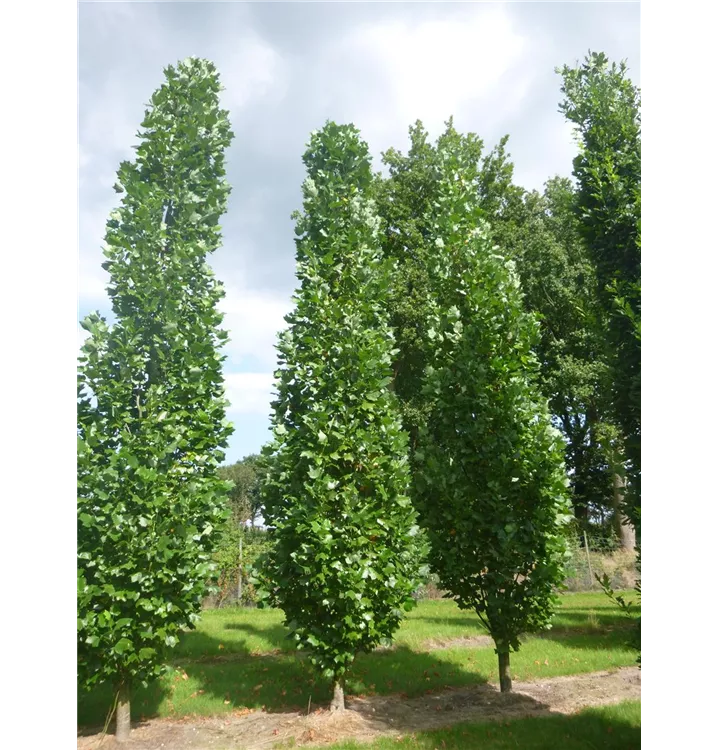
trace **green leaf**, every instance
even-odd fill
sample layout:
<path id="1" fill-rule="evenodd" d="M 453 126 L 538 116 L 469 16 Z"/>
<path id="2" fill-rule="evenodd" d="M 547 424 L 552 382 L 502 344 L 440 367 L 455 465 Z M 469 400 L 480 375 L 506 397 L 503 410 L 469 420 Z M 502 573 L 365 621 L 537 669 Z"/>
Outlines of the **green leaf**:
<path id="1" fill-rule="evenodd" d="M 116 643 L 114 647 L 114 651 L 118 654 L 122 654 L 132 647 L 132 644 L 130 640 L 126 638 L 122 638 Z"/>

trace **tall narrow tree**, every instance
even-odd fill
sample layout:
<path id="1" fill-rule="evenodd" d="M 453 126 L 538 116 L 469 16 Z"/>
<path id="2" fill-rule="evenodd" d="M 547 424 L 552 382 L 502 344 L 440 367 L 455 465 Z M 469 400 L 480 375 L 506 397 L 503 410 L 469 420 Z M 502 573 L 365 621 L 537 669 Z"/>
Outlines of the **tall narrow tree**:
<path id="1" fill-rule="evenodd" d="M 111 327 L 98 313 L 88 316 L 82 324 L 90 333 L 80 361 L 78 395 L 78 667 L 85 686 L 110 680 L 117 690 L 117 740 L 126 740 L 130 730 L 130 687 L 159 675 L 164 648 L 176 645 L 179 632 L 196 621 L 209 572 L 209 555 L 227 487 L 216 474 L 231 427 L 226 423 L 219 347 L 226 339 L 217 305 L 224 292 L 205 260 L 220 244 L 219 218 L 224 211 L 230 187 L 224 178 L 224 152 L 232 138 L 226 112 L 219 107 L 220 83 L 213 63 L 192 58 L 165 69 L 165 83 L 155 92 L 144 119 L 135 161 L 121 163 L 115 190 L 125 195 L 107 223 L 105 265 L 111 276 L 109 292 L 116 321 Z"/>
<path id="2" fill-rule="evenodd" d="M 640 246 L 641 190 L 641 135 L 640 92 L 628 77 L 626 63 L 610 64 L 604 53 L 589 53 L 583 63 L 573 68 L 565 66 L 561 69 L 563 100 L 559 108 L 576 127 L 579 139 L 580 153 L 574 160 L 574 175 L 578 184 L 576 210 L 581 231 L 596 269 L 599 297 L 603 311 L 612 384 L 611 399 L 616 422 L 620 426 L 626 454 L 628 483 L 627 513 L 635 527 L 640 521 L 641 432 L 640 427 L 640 321 L 641 315 Z"/>
<path id="3" fill-rule="evenodd" d="M 384 223 L 382 238 L 385 256 L 396 261 L 396 269 L 387 300 L 387 306 L 397 345 L 394 361 L 394 388 L 400 402 L 404 424 L 410 436 L 410 456 L 419 446 L 419 433 L 428 416 L 431 398 L 422 390 L 423 376 L 434 346 L 427 336 L 430 313 L 430 301 L 435 290 L 432 266 L 437 249 L 434 245 L 433 221 L 442 171 L 441 156 L 448 144 L 461 153 L 465 179 L 473 188 L 478 206 L 476 217 L 482 216 L 498 226 L 503 221 L 507 208 L 521 191 L 511 184 L 513 168 L 506 152 L 507 137 L 503 138 L 495 148 L 485 154 L 483 141 L 474 133 L 460 134 L 450 119 L 436 144 L 429 142 L 427 130 L 419 120 L 409 128 L 410 148 L 406 155 L 390 148 L 383 156 L 389 175 L 377 185 L 377 206 Z"/>
<path id="4" fill-rule="evenodd" d="M 266 521 L 274 530 L 274 547 L 263 562 L 261 575 L 266 601 L 284 610 L 285 620 L 298 647 L 310 649 L 312 662 L 334 683 L 333 710 L 344 710 L 344 677 L 358 651 L 368 651 L 392 636 L 412 600 L 419 564 L 416 517 L 408 497 L 407 438 L 401 427 L 397 400 L 390 388 L 393 339 L 383 304 L 390 278 L 380 251 L 380 224 L 368 195 L 373 183 L 367 147 L 354 127 L 330 123 L 313 134 L 303 160 L 309 173 L 303 185 L 304 211 L 297 219 L 297 273 L 300 283 L 294 311 L 286 318 L 289 325 L 279 342 L 278 396 L 273 405 L 274 442 L 264 451 L 269 471 L 262 486 Z"/>
<path id="5" fill-rule="evenodd" d="M 445 587 L 461 608 L 474 610 L 495 641 L 502 692 L 511 689 L 509 653 L 520 648 L 519 634 L 544 628 L 550 623 L 556 586 L 562 582 L 566 542 L 562 528 L 570 518 L 561 442 L 537 386 L 538 363 L 532 350 L 536 340 L 537 322 L 526 310 L 513 264 L 498 253 L 483 222 L 470 175 L 473 169 L 454 140 L 440 142 L 437 198 L 428 221 L 434 246 L 432 314 L 434 323 L 428 334 L 435 344 L 423 385 L 433 407 L 422 429 L 421 447 L 417 453 L 416 500 L 422 524 L 428 531 L 431 564 Z"/>

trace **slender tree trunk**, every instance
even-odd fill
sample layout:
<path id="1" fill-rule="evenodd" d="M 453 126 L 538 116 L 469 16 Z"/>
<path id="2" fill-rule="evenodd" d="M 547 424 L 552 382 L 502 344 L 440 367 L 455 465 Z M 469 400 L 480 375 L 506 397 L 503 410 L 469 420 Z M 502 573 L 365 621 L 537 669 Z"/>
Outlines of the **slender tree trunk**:
<path id="1" fill-rule="evenodd" d="M 625 487 L 625 478 L 618 473 L 614 473 L 613 478 L 613 497 L 614 519 L 615 528 L 620 540 L 621 547 L 628 551 L 634 551 L 636 542 L 634 529 L 623 512 L 623 508 Z"/>
<path id="2" fill-rule="evenodd" d="M 129 740 L 131 727 L 130 720 L 130 688 L 129 681 L 124 679 L 117 688 L 119 693 L 116 710 L 116 721 L 115 738 L 117 742 L 125 742 Z"/>
<path id="3" fill-rule="evenodd" d="M 242 607 L 242 598 L 243 592 L 242 588 L 243 584 L 243 569 L 242 565 L 243 561 L 243 549 L 242 538 L 240 535 L 239 546 L 239 558 L 238 581 L 238 605 Z"/>
<path id="4" fill-rule="evenodd" d="M 574 504 L 574 514 L 581 530 L 585 529 L 588 525 L 589 511 L 588 507 L 582 498 L 577 498 Z"/>
<path id="5" fill-rule="evenodd" d="M 345 711 L 344 685 L 344 678 L 335 679 L 333 698 L 330 705 L 330 711 Z"/>
<path id="6" fill-rule="evenodd" d="M 583 434 L 579 439 L 572 429 L 572 440 L 576 442 L 576 448 L 574 454 L 574 460 L 573 464 L 574 472 L 571 478 L 572 490 L 572 501 L 575 517 L 581 530 L 585 529 L 588 524 L 589 509 L 586 500 L 586 482 L 585 478 L 586 464 L 586 449 L 583 444 L 584 440 Z"/>
<path id="7" fill-rule="evenodd" d="M 498 654 L 499 668 L 500 688 L 501 692 L 512 692 L 512 683 L 510 671 L 510 655 L 508 651 L 505 652 L 501 651 Z"/>

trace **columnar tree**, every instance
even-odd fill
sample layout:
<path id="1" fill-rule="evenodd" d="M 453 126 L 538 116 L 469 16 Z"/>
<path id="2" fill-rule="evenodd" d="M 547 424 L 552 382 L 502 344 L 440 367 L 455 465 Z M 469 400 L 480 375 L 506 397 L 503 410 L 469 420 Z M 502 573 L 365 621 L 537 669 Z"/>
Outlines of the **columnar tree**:
<path id="1" fill-rule="evenodd" d="M 226 421 L 219 347 L 226 339 L 217 305 L 224 292 L 205 260 L 220 244 L 219 218 L 224 211 L 230 187 L 224 178 L 224 152 L 232 138 L 226 112 L 219 107 L 220 84 L 214 65 L 192 57 L 165 70 L 165 80 L 145 113 L 135 161 L 121 163 L 115 188 L 123 197 L 107 223 L 104 267 L 110 272 L 109 294 L 117 321 L 112 325 L 95 313 L 82 322 L 89 334 L 80 359 L 78 397 L 78 668 L 85 687 L 109 680 L 117 690 L 117 740 L 127 739 L 130 729 L 130 687 L 159 675 L 165 648 L 177 644 L 179 631 L 194 624 L 204 595 L 215 524 L 221 519 L 227 486 L 216 475 L 231 428 Z"/>
<path id="2" fill-rule="evenodd" d="M 627 64 L 610 64 L 604 53 L 589 53 L 583 63 L 573 68 L 565 66 L 561 69 L 564 99 L 560 106 L 567 119 L 575 125 L 579 139 L 580 153 L 574 160 L 574 175 L 578 184 L 576 210 L 581 231 L 596 269 L 599 299 L 602 307 L 611 375 L 611 400 L 615 419 L 621 431 L 625 447 L 629 485 L 628 514 L 635 527 L 640 523 L 640 454 L 640 255 L 641 137 L 640 93 L 627 76 Z"/>
<path id="3" fill-rule="evenodd" d="M 438 250 L 433 243 L 434 237 L 432 224 L 441 174 L 441 153 L 448 145 L 461 152 L 464 166 L 464 179 L 472 185 L 480 210 L 478 214 L 497 225 L 502 222 L 508 207 L 520 192 L 512 184 L 513 169 L 506 152 L 507 136 L 491 151 L 484 153 L 484 143 L 475 133 L 460 134 L 450 119 L 436 144 L 430 142 L 426 130 L 420 120 L 409 128 L 410 148 L 406 155 L 392 148 L 382 155 L 389 174 L 377 184 L 377 205 L 384 224 L 382 239 L 385 255 L 397 262 L 393 282 L 386 302 L 398 346 L 394 361 L 394 388 L 400 402 L 405 429 L 409 432 L 411 455 L 419 446 L 419 433 L 428 416 L 431 398 L 422 390 L 424 372 L 432 354 L 432 344 L 428 337 L 431 298 L 435 291 L 431 265 Z"/>
<path id="4" fill-rule="evenodd" d="M 481 218 L 475 192 L 463 154 L 449 140 L 439 147 L 440 172 L 437 196 L 430 223 L 435 253 L 432 273 L 434 277 L 433 324 L 428 337 L 436 343 L 423 385 L 433 407 L 422 430 L 421 447 L 417 454 L 416 503 L 431 546 L 430 560 L 442 583 L 461 608 L 474 610 L 495 641 L 502 692 L 511 689 L 509 654 L 520 647 L 519 635 L 549 626 L 557 586 L 562 582 L 566 543 L 563 527 L 571 518 L 563 461 L 563 446 L 536 384 L 538 364 L 533 352 L 538 326 L 533 316 L 525 311 L 519 282 L 512 263 L 498 253 Z"/>
<path id="5" fill-rule="evenodd" d="M 303 160 L 309 173 L 303 185 L 303 213 L 297 217 L 297 274 L 300 281 L 293 312 L 287 316 L 288 329 L 280 336 L 276 399 L 273 404 L 274 441 L 265 449 L 268 473 L 263 483 L 265 519 L 273 529 L 274 545 L 261 567 L 265 601 L 284 610 L 285 620 L 298 647 L 310 649 L 312 662 L 334 683 L 333 709 L 344 709 L 344 677 L 356 654 L 391 638 L 412 603 L 419 565 L 416 518 L 407 494 L 409 477 L 406 434 L 402 430 L 396 397 L 391 390 L 393 339 L 383 304 L 390 278 L 380 250 L 379 221 L 368 195 L 373 181 L 367 147 L 354 127 L 329 123 L 319 132 L 313 133 Z"/>

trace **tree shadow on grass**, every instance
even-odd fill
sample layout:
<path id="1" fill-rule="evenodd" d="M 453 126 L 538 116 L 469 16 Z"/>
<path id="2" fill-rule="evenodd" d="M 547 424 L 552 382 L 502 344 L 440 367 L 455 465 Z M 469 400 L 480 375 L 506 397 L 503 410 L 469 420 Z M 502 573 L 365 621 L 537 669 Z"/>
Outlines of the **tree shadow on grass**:
<path id="1" fill-rule="evenodd" d="M 622 629 L 606 633 L 584 634 L 580 633 L 572 634 L 551 631 L 545 631 L 528 636 L 523 640 L 524 644 L 533 641 L 549 641 L 559 643 L 567 648 L 587 650 L 596 652 L 621 650 L 627 648 L 627 641 L 630 636 L 630 630 Z"/>
<path id="2" fill-rule="evenodd" d="M 174 675 L 155 682 L 146 689 L 138 688 L 132 695 L 132 718 L 172 715 L 180 716 L 192 714 L 215 715 L 242 709 L 263 709 L 269 712 L 306 711 L 311 706 L 325 706 L 331 700 L 332 688 L 329 680 L 321 676 L 311 663 L 305 652 L 254 655 L 246 651 L 222 654 L 217 639 L 201 633 L 193 633 L 195 644 L 206 655 L 199 659 L 189 659 L 173 653 L 171 663 L 175 670 Z M 400 645 L 395 648 L 358 655 L 346 679 L 346 696 L 400 694 L 412 696 L 443 689 L 448 686 L 483 684 L 487 677 L 463 669 L 461 665 L 441 659 L 441 655 L 415 651 Z M 103 724 L 114 697 L 109 686 L 102 686 L 78 703 L 78 725 L 96 728 Z"/>
<path id="3" fill-rule="evenodd" d="M 262 708 L 270 712 L 298 710 L 306 711 L 310 700 L 313 706 L 329 704 L 332 688 L 329 679 L 322 677 L 310 661 L 309 654 L 301 652 L 294 654 L 264 655 L 210 662 L 187 662 L 182 665 L 189 676 L 202 683 L 204 693 L 229 701 L 230 708 Z M 395 648 L 358 655 L 346 678 L 347 696 L 400 693 L 413 696 L 434 689 L 442 689 L 447 685 L 486 683 L 486 677 L 465 670 L 459 665 L 442 659 L 440 655 L 416 652 L 402 645 Z"/>
<path id="4" fill-rule="evenodd" d="M 608 633 L 619 630 L 631 630 L 634 620 L 630 619 L 620 612 L 600 613 L 577 613 L 564 611 L 554 620 L 552 629 L 554 633 L 577 634 L 595 634 Z"/>
<path id="5" fill-rule="evenodd" d="M 555 619 L 551 629 L 533 635 L 540 637 L 548 637 L 554 640 L 570 639 L 574 636 L 586 636 L 600 638 L 609 637 L 609 642 L 615 644 L 611 637 L 617 633 L 625 635 L 633 627 L 632 622 L 621 613 L 607 612 L 598 612 L 583 614 L 562 610 Z M 480 634 L 487 634 L 486 630 L 478 621 L 475 626 L 460 617 L 448 618 L 427 616 L 418 616 L 414 618 L 461 629 L 462 635 L 469 636 Z M 443 636 L 437 635 L 435 639 L 441 640 Z M 596 645 L 595 648 L 605 648 L 605 646 Z M 591 640 L 585 642 L 589 648 Z"/>
<path id="6" fill-rule="evenodd" d="M 259 627 L 246 623 L 238 623 L 226 622 L 222 629 L 231 633 L 239 632 L 248 636 L 254 635 L 271 644 L 274 648 L 269 650 L 263 649 L 253 649 L 246 638 L 238 640 L 232 635 L 222 641 L 199 630 L 185 632 L 178 647 L 173 654 L 173 660 L 211 660 L 216 657 L 223 657 L 231 655 L 239 655 L 248 656 L 265 654 L 290 653 L 294 651 L 293 641 L 289 637 L 289 631 L 285 626 L 277 624 L 263 627 Z"/>
<path id="7" fill-rule="evenodd" d="M 631 726 L 621 730 L 619 719 L 604 720 L 589 717 L 575 723 L 562 716 L 556 717 L 558 723 L 539 728 L 532 718 L 524 728 L 517 716 L 541 717 L 551 714 L 551 707 L 526 694 L 501 695 L 495 685 L 487 684 L 488 668 L 452 660 L 441 652 L 416 652 L 400 644 L 394 648 L 359 655 L 346 679 L 347 707 L 362 714 L 375 733 L 396 730 L 417 736 L 417 748 L 507 748 L 584 750 L 588 747 L 611 749 L 639 747 L 640 731 Z M 274 714 L 285 714 L 289 722 L 313 709 L 309 721 L 326 716 L 315 712 L 318 707 L 326 707 L 332 695 L 330 681 L 319 676 L 307 659 L 286 653 L 253 655 L 246 651 L 205 660 L 173 659 L 176 671 L 170 679 L 133 694 L 133 717 L 212 715 L 228 714 L 247 709 L 261 709 Z M 94 696 L 95 717 L 88 702 L 80 713 L 94 729 L 82 733 L 94 733 L 103 721 L 112 698 L 110 689 L 104 692 L 104 704 L 100 705 L 103 692 L 99 689 Z M 201 633 L 200 647 L 210 656 L 218 650 L 219 640 Z M 476 722 L 494 719 L 491 723 L 463 725 L 454 722 Z M 583 745 L 572 741 L 575 736 L 582 737 Z M 449 729 L 432 728 L 453 723 Z M 146 708 L 148 702 L 155 707 L 154 713 Z M 495 745 L 491 737 L 503 738 Z M 348 749 L 352 744 L 338 746 Z"/>
<path id="8" fill-rule="evenodd" d="M 274 653 L 253 653 L 244 641 L 223 642 L 200 631 L 193 631 L 182 636 L 183 640 L 191 642 L 191 647 L 170 652 L 169 664 L 178 671 L 145 687 L 138 686 L 132 693 L 132 714 L 135 719 L 160 715 L 213 714 L 246 708 L 273 711 L 305 711 L 310 701 L 314 706 L 328 703 L 331 697 L 330 682 L 318 674 L 303 651 L 295 652 L 283 626 L 277 625 L 266 628 L 229 623 L 225 627 L 261 635 L 278 647 Z M 391 648 L 358 655 L 347 677 L 347 695 L 392 695 L 417 696 L 423 693 L 486 683 L 495 666 L 483 673 L 477 664 L 469 669 L 440 649 L 429 652 L 415 651 L 400 643 Z M 526 640 L 543 639 L 560 643 L 570 648 L 604 651 L 625 647 L 631 624 L 622 618 L 620 627 L 608 632 L 585 633 L 558 629 L 531 636 Z M 91 693 L 78 693 L 78 725 L 95 727 L 103 725 L 114 698 L 111 685 L 96 687 Z"/>
<path id="9" fill-rule="evenodd" d="M 464 617 L 451 616 L 433 615 L 413 614 L 411 619 L 414 621 L 424 621 L 434 623 L 438 623 L 469 628 L 479 630 L 485 634 L 486 630 L 479 620 L 475 617 L 468 616 Z"/>
<path id="10" fill-rule="evenodd" d="M 567 715 L 554 713 L 538 702 L 530 706 L 530 699 L 523 707 L 531 710 L 534 716 L 495 721 L 479 720 L 468 722 L 464 721 L 445 727 L 418 731 L 409 727 L 400 729 L 409 732 L 406 738 L 416 750 L 465 750 L 470 747 L 485 750 L 505 750 L 518 747 L 524 750 L 588 750 L 639 750 L 641 744 L 640 707 L 634 704 L 585 709 L 577 714 Z M 401 741 L 384 740 L 381 744 L 359 744 L 353 741 L 332 745 L 332 750 L 374 750 L 403 746 Z"/>

